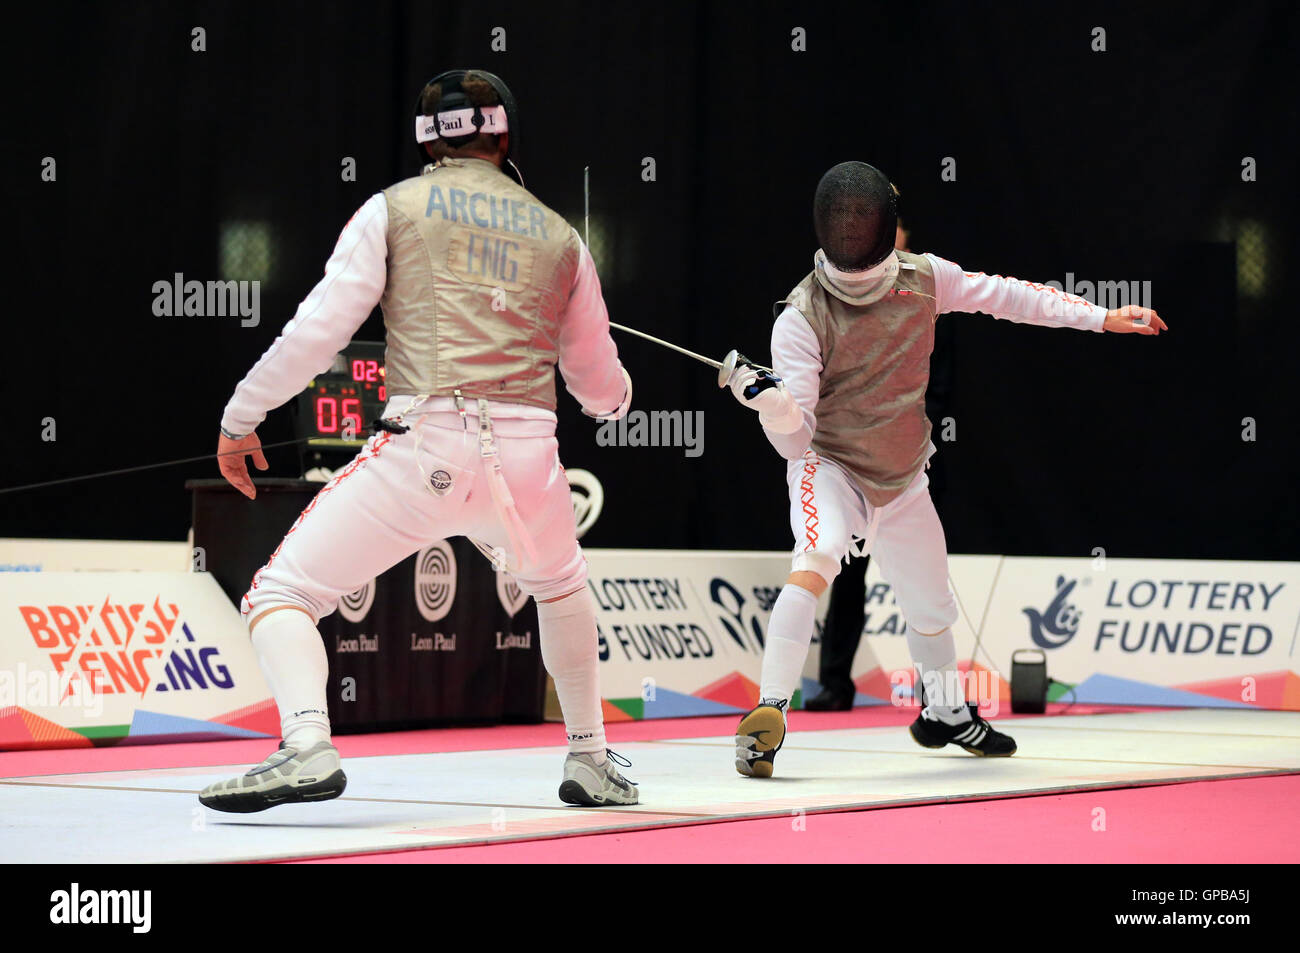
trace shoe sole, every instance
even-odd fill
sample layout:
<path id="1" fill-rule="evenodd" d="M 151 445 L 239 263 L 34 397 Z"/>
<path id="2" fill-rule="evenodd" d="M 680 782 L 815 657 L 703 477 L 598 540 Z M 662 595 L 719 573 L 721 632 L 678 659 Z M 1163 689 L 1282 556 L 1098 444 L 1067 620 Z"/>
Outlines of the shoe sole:
<path id="1" fill-rule="evenodd" d="M 634 794 L 631 800 L 623 800 L 605 799 L 599 795 L 590 795 L 577 780 L 567 779 L 561 783 L 558 794 L 561 800 L 566 803 L 580 806 L 593 807 L 600 807 L 622 805 L 633 805 L 639 803 L 639 798 Z"/>
<path id="2" fill-rule="evenodd" d="M 346 790 L 347 778 L 340 768 L 320 781 L 298 787 L 282 787 L 272 790 L 219 795 L 211 797 L 199 796 L 200 804 L 215 811 L 240 814 L 260 812 L 284 804 L 323 801 L 339 797 Z"/>
<path id="3" fill-rule="evenodd" d="M 736 730 L 737 747 L 762 753 L 775 752 L 782 746 L 785 732 L 785 721 L 783 713 L 778 708 L 763 706 L 745 716 Z M 738 757 L 735 762 L 738 773 L 748 777 L 770 778 L 773 773 L 773 762 L 769 760 L 749 760 Z M 751 738 L 753 743 L 747 743 Z"/>

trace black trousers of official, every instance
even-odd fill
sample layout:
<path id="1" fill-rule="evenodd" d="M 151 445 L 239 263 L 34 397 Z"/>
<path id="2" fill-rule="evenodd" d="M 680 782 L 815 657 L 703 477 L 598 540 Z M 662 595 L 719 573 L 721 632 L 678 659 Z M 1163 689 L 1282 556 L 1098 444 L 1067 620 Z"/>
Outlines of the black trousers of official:
<path id="1" fill-rule="evenodd" d="M 830 601 L 822 633 L 819 666 L 819 680 L 823 688 L 838 696 L 852 698 L 855 693 L 851 672 L 854 658 L 859 647 L 865 622 L 866 574 L 870 556 L 851 556 L 831 586 Z"/>

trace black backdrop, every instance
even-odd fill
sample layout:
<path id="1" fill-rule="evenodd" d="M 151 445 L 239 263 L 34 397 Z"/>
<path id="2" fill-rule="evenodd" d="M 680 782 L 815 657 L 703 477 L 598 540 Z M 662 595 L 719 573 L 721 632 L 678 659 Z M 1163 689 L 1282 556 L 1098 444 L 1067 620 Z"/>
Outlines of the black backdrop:
<path id="1" fill-rule="evenodd" d="M 900 184 L 914 251 L 933 251 L 974 269 L 1040 280 L 1148 280 L 1171 333 L 1154 340 L 1023 327 L 981 316 L 954 315 L 956 442 L 941 444 L 950 486 L 941 506 L 952 551 L 1205 557 L 1298 558 L 1296 317 L 1282 290 L 1297 257 L 1296 4 L 1243 1 L 1228 5 L 1196 1 L 1149 10 L 1048 4 L 488 3 L 48 4 L 6 24 L 8 265 L 5 486 L 211 452 L 225 399 L 318 278 L 340 228 L 369 194 L 416 171 L 409 107 L 426 78 L 449 65 L 483 65 L 507 78 L 522 105 L 521 163 L 530 189 L 581 227 L 582 167 L 591 166 L 593 241 L 612 317 L 716 356 L 733 347 L 765 358 L 771 305 L 807 272 L 814 247 L 809 199 L 821 170 L 848 157 L 880 165 Z M 678 448 L 605 448 L 565 394 L 559 435 L 565 464 L 593 469 L 610 492 L 590 545 L 783 549 L 789 545 L 782 466 L 750 415 L 714 386 L 712 372 L 632 339 L 618 338 L 640 409 L 705 410 L 705 454 L 691 460 Z M 187 478 L 216 475 L 214 464 L 198 464 L 0 497 L 0 535 L 176 539 L 188 528 Z M 174 275 L 217 279 L 221 224 L 232 220 L 268 222 L 274 245 L 259 327 L 242 329 L 236 319 L 154 317 L 152 283 Z M 288 412 L 276 411 L 260 431 L 264 443 L 290 437 Z M 296 451 L 272 451 L 273 475 L 296 475 Z M 57 181 L 40 181 L 42 157 L 57 159 Z M 356 159 L 357 181 L 340 181 L 343 157 Z M 940 180 L 943 157 L 956 158 L 956 182 Z M 1258 181 L 1241 181 L 1245 156 L 1257 160 Z M 206 29 L 206 52 L 191 51 L 192 28 Z M 1093 27 L 1106 29 L 1106 52 L 1091 51 Z M 806 52 L 791 50 L 793 28 L 806 29 Z M 1257 439 L 1242 441 L 1243 417 L 1255 418 Z M 57 440 L 40 439 L 44 418 L 55 418 Z M 359 336 L 382 337 L 377 311 Z M 642 181 L 643 158 L 654 158 L 656 181 Z M 499 26 L 507 49 L 490 49 Z"/>

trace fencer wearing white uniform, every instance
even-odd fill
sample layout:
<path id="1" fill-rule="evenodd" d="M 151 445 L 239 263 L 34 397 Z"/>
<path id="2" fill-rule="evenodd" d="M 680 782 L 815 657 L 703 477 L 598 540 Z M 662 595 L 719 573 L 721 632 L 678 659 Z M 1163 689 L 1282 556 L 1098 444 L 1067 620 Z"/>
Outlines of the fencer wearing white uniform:
<path id="1" fill-rule="evenodd" d="M 417 137 L 421 143 L 472 125 L 495 133 L 452 138 L 420 176 L 398 183 L 369 199 L 344 228 L 320 282 L 238 387 L 222 418 L 223 446 L 242 451 L 223 461 L 223 472 L 250 497 L 255 493 L 242 464 L 242 452 L 259 453 L 254 431 L 269 411 L 297 395 L 351 339 L 377 304 L 383 307 L 387 340 L 385 428 L 321 489 L 253 579 L 240 607 L 282 718 L 283 747 L 248 774 L 205 788 L 201 802 L 218 810 L 249 813 L 281 803 L 336 798 L 347 783 L 328 732 L 326 654 L 315 622 L 334 610 L 340 598 L 435 540 L 464 535 L 500 557 L 525 592 L 537 599 L 540 649 L 563 709 L 569 745 L 559 796 L 567 802 L 592 806 L 637 802 L 637 792 L 607 757 L 599 684 L 595 604 L 586 585 L 586 564 L 577 542 L 571 496 L 557 450 L 554 374 L 557 365 L 567 388 L 591 416 L 613 420 L 627 412 L 632 383 L 618 360 L 594 263 L 577 233 L 510 175 L 507 128 L 513 101 L 501 80 L 483 71 L 454 71 L 431 80 L 418 105 Z"/>
<path id="2" fill-rule="evenodd" d="M 894 251 L 896 191 L 881 172 L 863 163 L 842 163 L 823 176 L 814 204 L 814 221 L 820 243 L 812 271 L 781 304 L 771 337 L 773 375 L 754 368 L 737 368 L 730 383 L 737 400 L 757 410 L 767 438 L 787 462 L 791 529 L 795 539 L 791 576 L 774 604 L 763 660 L 759 705 L 742 719 L 736 738 L 736 768 L 746 776 L 769 777 L 785 734 L 785 712 L 800 677 L 811 640 L 818 597 L 835 578 L 851 546 L 874 556 L 907 622 L 907 639 L 926 704 L 910 731 L 926 748 L 955 744 L 977 755 L 1006 756 L 1015 753 L 1014 741 L 988 724 L 968 700 L 959 674 L 952 630 L 959 611 L 949 586 L 945 536 L 929 493 L 925 466 L 935 450 L 923 407 L 936 317 L 949 312 L 981 312 L 1016 322 L 1082 330 L 1156 333 L 1165 326 L 1154 312 L 1133 307 L 1115 313 L 1047 286 L 964 270 L 941 257 Z"/>

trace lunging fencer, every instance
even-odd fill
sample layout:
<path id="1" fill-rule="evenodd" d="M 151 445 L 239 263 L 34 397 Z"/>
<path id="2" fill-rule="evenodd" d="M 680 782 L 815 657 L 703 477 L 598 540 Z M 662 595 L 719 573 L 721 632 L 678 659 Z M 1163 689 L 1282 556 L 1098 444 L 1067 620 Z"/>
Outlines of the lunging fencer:
<path id="1" fill-rule="evenodd" d="M 583 555 L 577 542 L 570 490 L 557 454 L 555 375 L 557 363 L 568 390 L 592 417 L 615 420 L 627 413 L 632 383 L 619 361 L 593 260 L 574 228 L 525 189 L 511 156 L 518 153 L 517 104 L 502 80 L 487 71 L 453 70 L 433 78 L 420 93 L 414 122 L 424 171 L 371 197 L 345 226 L 321 280 L 236 390 L 223 415 L 219 448 L 222 474 L 250 498 L 256 495 L 243 456 L 266 469 L 255 427 L 323 372 L 379 303 L 385 319 L 387 404 L 377 432 L 355 458 L 320 490 L 252 581 L 240 604 L 255 650 L 281 714 L 283 741 L 277 751 L 246 774 L 205 787 L 199 800 L 215 810 L 241 813 L 340 796 L 347 784 L 327 717 L 327 656 L 316 623 L 345 595 L 435 540 L 462 535 L 506 556 L 507 568 L 538 605 L 539 645 L 563 710 L 569 747 L 558 796 L 565 802 L 590 806 L 637 803 L 637 787 L 619 774 L 606 748 L 598 673 L 597 622 Z"/>
<path id="2" fill-rule="evenodd" d="M 934 450 L 924 403 L 937 316 L 951 312 L 981 312 L 1016 322 L 1084 330 L 1155 335 L 1167 327 L 1154 310 L 1133 306 L 1111 311 L 1055 289 L 1017 279 L 969 272 L 935 255 L 894 251 L 898 192 L 884 174 L 864 162 L 845 162 L 832 167 L 820 180 L 814 198 L 814 226 L 819 245 L 811 272 L 779 303 L 771 337 L 772 372 L 739 365 L 727 380 L 737 400 L 757 411 L 766 437 L 786 461 L 794 548 L 792 570 L 774 606 L 763 658 L 759 704 L 742 718 L 736 732 L 735 767 L 743 776 L 770 777 L 785 736 L 787 708 L 802 671 L 811 639 L 818 597 L 835 578 L 850 549 L 874 555 L 907 623 L 906 636 L 924 706 L 909 730 L 917 743 L 930 749 L 954 744 L 977 756 L 1011 756 L 1016 742 L 990 725 L 968 701 L 958 668 L 952 627 L 959 612 L 949 585 L 945 536 L 929 493 L 926 466 Z"/>

